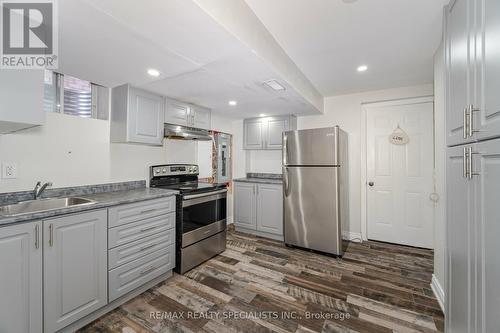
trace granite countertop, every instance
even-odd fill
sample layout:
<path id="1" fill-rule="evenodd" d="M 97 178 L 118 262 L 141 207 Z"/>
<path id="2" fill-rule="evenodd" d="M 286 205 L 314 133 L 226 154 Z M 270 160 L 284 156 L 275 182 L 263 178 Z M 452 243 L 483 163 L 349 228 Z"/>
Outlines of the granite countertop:
<path id="1" fill-rule="evenodd" d="M 256 173 L 247 173 L 247 177 L 235 179 L 232 181 L 237 182 L 257 183 L 272 184 L 281 184 L 283 183 L 281 174 Z"/>
<path id="2" fill-rule="evenodd" d="M 11 216 L 4 216 L 0 215 L 0 226 L 32 220 L 42 219 L 66 214 L 111 207 L 113 206 L 166 197 L 178 194 L 178 191 L 145 187 L 145 182 L 129 182 L 127 183 L 116 183 L 117 186 L 111 186 L 108 183 L 101 188 L 98 184 L 91 187 L 85 187 L 58 189 L 51 190 L 53 195 L 48 194 L 44 197 L 77 196 L 96 201 L 94 204 L 69 207 L 54 210 Z M 10 194 L 11 197 L 15 195 L 24 199 L 22 196 L 24 192 L 18 192 Z M 0 202 L 5 201 L 8 194 L 0 194 Z M 9 197 L 12 202 L 13 200 Z"/>

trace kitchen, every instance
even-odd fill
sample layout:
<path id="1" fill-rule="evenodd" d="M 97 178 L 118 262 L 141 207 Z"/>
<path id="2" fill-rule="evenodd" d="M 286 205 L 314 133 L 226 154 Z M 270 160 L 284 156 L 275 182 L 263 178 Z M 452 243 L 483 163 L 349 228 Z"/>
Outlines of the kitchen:
<path id="1" fill-rule="evenodd" d="M 500 325 L 494 310 L 500 305 L 496 285 L 500 265 L 494 238 L 499 209 L 493 204 L 498 192 L 498 98 L 494 87 L 500 77 L 496 44 L 500 8 L 494 0 L 469 0 L 368 3 L 362 0 L 314 1 L 210 0 L 147 2 L 78 0 L 46 1 L 27 11 L 29 4 L 18 1 L 2 2 L 2 60 L 0 72 L 0 332 L 245 332 L 256 331 L 303 332 L 440 332 L 493 332 Z M 25 51 L 57 64 L 28 69 L 19 47 L 26 44 L 50 45 L 50 52 Z M 20 39 L 15 25 L 24 24 L 31 38 Z M 39 26 L 41 17 L 55 22 Z M 49 35 L 36 29 L 51 28 Z"/>

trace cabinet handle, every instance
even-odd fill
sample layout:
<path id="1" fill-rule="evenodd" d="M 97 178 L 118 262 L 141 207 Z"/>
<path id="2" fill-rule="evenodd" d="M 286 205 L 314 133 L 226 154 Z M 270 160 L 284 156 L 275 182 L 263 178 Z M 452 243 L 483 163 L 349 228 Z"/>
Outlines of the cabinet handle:
<path id="1" fill-rule="evenodd" d="M 35 249 L 39 249 L 39 226 L 37 223 L 35 226 Z"/>
<path id="2" fill-rule="evenodd" d="M 468 113 L 468 108 L 464 108 L 463 111 L 463 138 L 466 139 L 467 139 L 468 133 L 468 128 L 467 123 L 468 123 L 467 119 Z"/>
<path id="3" fill-rule="evenodd" d="M 142 211 L 141 210 L 141 214 L 145 214 L 150 213 L 156 210 L 156 208 L 152 208 L 154 209 L 150 209 Z"/>
<path id="4" fill-rule="evenodd" d="M 49 246 L 52 247 L 53 247 L 53 224 L 49 224 Z"/>
<path id="5" fill-rule="evenodd" d="M 464 178 L 468 178 L 468 149 L 469 148 L 465 147 L 463 149 L 463 176 Z"/>
<path id="6" fill-rule="evenodd" d="M 256 193 L 258 197 L 259 194 L 259 186 L 258 185 L 254 186 L 256 187 Z"/>
<path id="7" fill-rule="evenodd" d="M 140 251 L 144 251 L 151 248 L 155 247 L 157 244 L 151 244 L 153 245 L 146 246 L 141 248 Z"/>
<path id="8" fill-rule="evenodd" d="M 472 147 L 468 147 L 468 154 L 467 152 L 468 158 L 468 179 L 472 179 L 475 176 L 480 176 L 480 174 L 476 172 L 473 171 L 473 155 L 478 155 L 481 153 L 477 153 L 472 151 Z"/>
<path id="9" fill-rule="evenodd" d="M 252 186 L 253 191 L 253 195 L 255 195 L 255 185 Z"/>
<path id="10" fill-rule="evenodd" d="M 151 266 L 147 268 L 146 269 L 141 271 L 140 274 L 143 275 L 147 274 L 155 270 L 156 268 L 155 266 Z"/>
<path id="11" fill-rule="evenodd" d="M 478 130 L 474 130 L 474 116 L 473 118 L 474 112 L 478 112 L 481 110 L 474 107 L 471 103 L 468 108 L 468 119 L 469 117 L 468 124 L 468 133 L 469 137 L 472 137 L 474 133 L 480 132 Z"/>
<path id="12" fill-rule="evenodd" d="M 145 232 L 156 228 L 158 226 L 154 226 L 150 227 L 141 229 L 141 232 Z"/>

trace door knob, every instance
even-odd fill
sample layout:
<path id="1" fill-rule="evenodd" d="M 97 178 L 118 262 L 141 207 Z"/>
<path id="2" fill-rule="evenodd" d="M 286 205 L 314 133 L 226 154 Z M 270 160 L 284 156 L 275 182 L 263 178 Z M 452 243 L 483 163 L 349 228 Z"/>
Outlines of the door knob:
<path id="1" fill-rule="evenodd" d="M 375 186 L 374 185 L 374 182 L 370 182 L 367 184 L 371 187 Z"/>

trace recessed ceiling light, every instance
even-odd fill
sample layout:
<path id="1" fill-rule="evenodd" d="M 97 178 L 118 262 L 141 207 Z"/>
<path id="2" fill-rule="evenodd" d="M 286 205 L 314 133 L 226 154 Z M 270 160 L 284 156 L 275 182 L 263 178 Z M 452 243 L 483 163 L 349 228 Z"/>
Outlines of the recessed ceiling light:
<path id="1" fill-rule="evenodd" d="M 358 72 L 363 72 L 367 71 L 368 67 L 369 66 L 364 65 L 360 65 L 357 69 Z"/>
<path id="2" fill-rule="evenodd" d="M 161 72 L 155 69 L 148 69 L 147 72 L 150 76 L 157 77 L 159 77 L 161 73 L 159 73 Z"/>
<path id="3" fill-rule="evenodd" d="M 263 114 L 259 114 L 260 117 L 265 117 L 267 115 Z"/>
<path id="4" fill-rule="evenodd" d="M 227 103 L 231 106 L 236 106 L 237 105 L 237 101 L 233 100 L 232 100 Z"/>
<path id="5" fill-rule="evenodd" d="M 265 85 L 266 85 L 272 89 L 276 91 L 284 91 L 286 88 L 282 85 L 276 80 L 272 79 L 274 80 L 269 80 L 262 83 Z"/>

